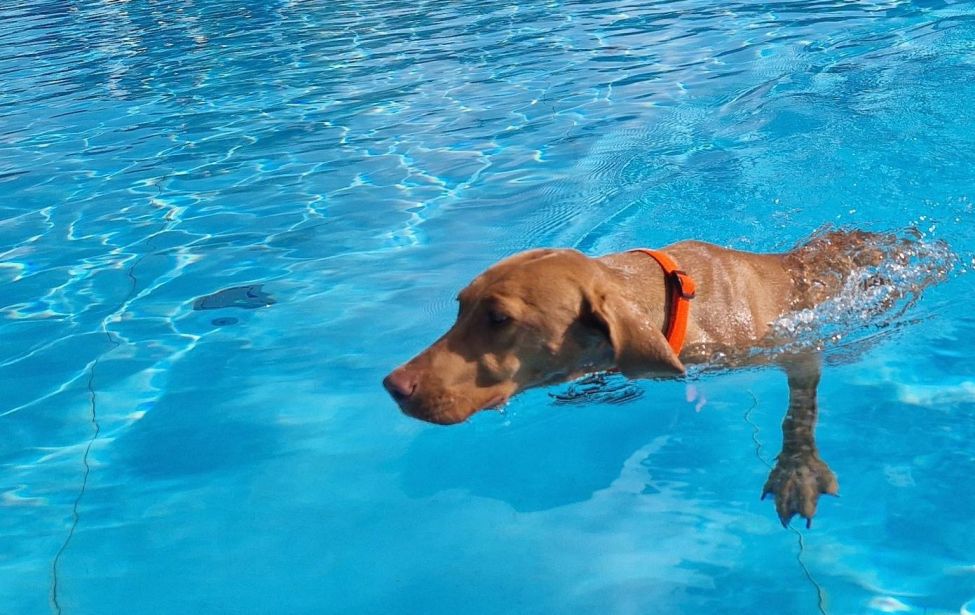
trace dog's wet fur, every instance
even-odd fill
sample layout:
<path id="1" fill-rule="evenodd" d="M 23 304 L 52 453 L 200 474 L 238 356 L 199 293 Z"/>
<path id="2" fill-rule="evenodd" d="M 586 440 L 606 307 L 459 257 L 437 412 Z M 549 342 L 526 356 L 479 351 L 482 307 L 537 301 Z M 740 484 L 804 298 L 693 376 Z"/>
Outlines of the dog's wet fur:
<path id="1" fill-rule="evenodd" d="M 783 423 L 784 445 L 762 493 L 775 495 L 777 512 L 784 526 L 796 513 L 811 521 L 821 493 L 836 494 L 839 483 L 819 456 L 813 435 L 817 412 L 816 392 L 820 374 L 820 357 L 812 350 L 763 355 L 751 351 L 787 342 L 773 325 L 787 314 L 810 309 L 838 295 L 854 273 L 877 267 L 887 259 L 904 260 L 910 241 L 892 235 L 853 231 L 834 231 L 820 234 L 787 253 L 761 254 L 733 250 L 698 241 L 684 241 L 663 248 L 696 283 L 684 347 L 678 357 L 664 337 L 667 292 L 663 270 L 657 262 L 641 252 L 621 252 L 593 258 L 571 249 L 538 249 L 516 254 L 487 269 L 458 294 L 459 312 L 454 324 L 438 341 L 384 378 L 384 385 L 404 413 L 430 423 L 447 424 L 462 422 L 481 409 L 497 407 L 522 390 L 572 380 L 590 373 L 615 370 L 630 378 L 682 377 L 688 365 L 706 363 L 719 354 L 730 368 L 766 357 L 785 368 L 790 388 L 789 408 Z M 886 284 L 882 276 L 864 277 L 862 284 Z"/>

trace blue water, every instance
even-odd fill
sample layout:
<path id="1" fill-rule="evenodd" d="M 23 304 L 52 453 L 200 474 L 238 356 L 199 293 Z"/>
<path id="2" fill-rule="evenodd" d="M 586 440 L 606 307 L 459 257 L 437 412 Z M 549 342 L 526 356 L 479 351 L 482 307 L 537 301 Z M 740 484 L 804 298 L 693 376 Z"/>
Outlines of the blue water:
<path id="1" fill-rule="evenodd" d="M 265 0 L 6 0 L 0 7 L 0 610 L 6 613 L 954 613 L 975 612 L 975 276 L 975 3 L 938 1 L 628 2 L 350 2 Z M 812 529 L 780 527 L 771 504 L 758 497 L 779 445 L 788 389 L 774 369 L 701 376 L 693 401 L 684 382 L 639 383 L 624 393 L 563 404 L 568 387 L 534 390 L 452 429 L 427 425 L 401 415 L 379 385 L 383 375 L 433 340 L 453 321 L 455 291 L 497 258 L 535 246 L 573 246 L 593 254 L 691 237 L 751 250 L 784 250 L 825 225 L 878 230 L 918 229 L 928 242 L 945 241 L 959 258 L 947 281 L 928 290 L 903 325 L 858 352 L 831 351 L 820 390 L 819 449 L 840 480 L 842 498 L 824 498 Z M 272 298 L 196 311 L 193 302 L 219 291 L 252 284 Z"/>

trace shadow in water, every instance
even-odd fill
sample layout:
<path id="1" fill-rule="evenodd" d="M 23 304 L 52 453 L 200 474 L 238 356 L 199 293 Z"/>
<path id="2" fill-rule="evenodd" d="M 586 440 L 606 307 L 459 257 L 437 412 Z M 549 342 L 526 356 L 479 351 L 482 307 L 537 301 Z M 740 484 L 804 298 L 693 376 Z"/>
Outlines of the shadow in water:
<path id="1" fill-rule="evenodd" d="M 255 284 L 224 289 L 212 294 L 201 297 L 195 300 L 193 304 L 193 310 L 207 310 L 233 307 L 247 309 L 254 309 L 269 306 L 277 302 L 272 296 L 262 290 L 263 285 Z"/>
<path id="2" fill-rule="evenodd" d="M 238 471 L 273 455 L 282 448 L 283 436 L 273 420 L 269 420 L 270 411 L 242 394 L 255 386 L 246 365 L 261 350 L 252 348 L 243 340 L 211 341 L 197 348 L 182 361 L 175 364 L 166 387 L 153 407 L 115 442 L 113 451 L 119 458 L 119 466 L 137 474 L 154 479 L 176 478 L 222 471 Z"/>
<path id="3" fill-rule="evenodd" d="M 482 429 L 485 417 L 476 417 L 475 423 L 451 428 L 430 428 L 416 438 L 406 453 L 402 483 L 405 493 L 412 497 L 424 497 L 443 491 L 461 489 L 473 495 L 501 500 L 520 512 L 540 511 L 590 499 L 594 493 L 610 486 L 619 475 L 625 461 L 654 438 L 667 432 L 685 408 L 672 406 L 656 408 L 631 404 L 617 408 L 596 406 L 578 410 L 569 407 L 540 409 L 535 417 L 522 417 L 518 424 L 496 429 Z M 530 405 L 551 403 L 542 394 L 534 393 L 518 403 L 523 408 Z M 593 420 L 593 413 L 605 414 L 605 420 Z"/>

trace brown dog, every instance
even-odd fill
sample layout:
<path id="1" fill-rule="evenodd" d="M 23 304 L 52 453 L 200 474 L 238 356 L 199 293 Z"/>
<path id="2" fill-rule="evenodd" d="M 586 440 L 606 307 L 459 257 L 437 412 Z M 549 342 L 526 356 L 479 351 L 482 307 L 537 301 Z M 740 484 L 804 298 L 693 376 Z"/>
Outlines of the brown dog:
<path id="1" fill-rule="evenodd" d="M 678 242 L 661 250 L 697 283 L 686 327 L 686 340 L 677 353 L 665 336 L 676 298 L 662 266 L 644 252 L 632 251 L 591 258 L 569 249 L 540 249 L 517 254 L 489 268 L 458 295 L 460 307 L 456 322 L 444 336 L 384 379 L 384 386 L 405 413 L 426 421 L 448 425 L 463 421 L 479 410 L 499 406 L 521 390 L 575 379 L 588 373 L 615 370 L 630 378 L 680 377 L 688 364 L 737 366 L 771 356 L 755 351 L 787 343 L 772 324 L 790 313 L 808 309 L 838 294 L 853 273 L 901 257 L 899 246 L 908 243 L 888 235 L 835 231 L 820 236 L 785 254 L 758 254 L 732 250 L 697 241 Z M 820 493 L 837 493 L 837 479 L 818 455 L 813 432 L 817 414 L 816 393 L 820 372 L 819 355 L 807 351 L 781 353 L 773 359 L 786 369 L 790 390 L 789 410 L 783 423 L 784 445 L 762 494 L 774 493 L 777 511 L 784 525 L 797 513 L 811 521 Z M 867 286 L 886 283 L 880 276 L 861 279 Z"/>

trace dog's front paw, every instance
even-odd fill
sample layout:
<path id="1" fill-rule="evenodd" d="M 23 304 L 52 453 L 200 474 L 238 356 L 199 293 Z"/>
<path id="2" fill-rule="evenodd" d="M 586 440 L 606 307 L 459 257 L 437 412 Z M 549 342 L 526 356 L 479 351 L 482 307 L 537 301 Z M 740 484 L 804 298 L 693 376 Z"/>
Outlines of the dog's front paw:
<path id="1" fill-rule="evenodd" d="M 838 495 L 838 481 L 826 463 L 821 460 L 815 451 L 796 454 L 781 453 L 763 489 L 762 500 L 771 493 L 775 496 L 776 510 L 783 526 L 786 527 L 793 516 L 798 514 L 806 519 L 806 527 L 810 528 L 812 518 L 815 514 L 820 494 Z"/>

